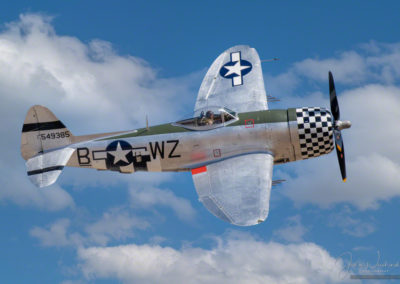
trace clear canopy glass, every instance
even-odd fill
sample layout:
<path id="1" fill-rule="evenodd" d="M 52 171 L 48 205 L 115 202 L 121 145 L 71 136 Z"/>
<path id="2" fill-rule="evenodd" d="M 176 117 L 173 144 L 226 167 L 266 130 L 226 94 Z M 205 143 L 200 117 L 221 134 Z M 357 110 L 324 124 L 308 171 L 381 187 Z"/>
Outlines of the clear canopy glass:
<path id="1" fill-rule="evenodd" d="M 238 120 L 236 112 L 224 107 L 204 107 L 206 108 L 199 109 L 195 111 L 193 117 L 177 121 L 174 125 L 183 127 L 188 129 L 195 130 L 208 130 L 216 128 L 221 127 L 234 122 Z"/>

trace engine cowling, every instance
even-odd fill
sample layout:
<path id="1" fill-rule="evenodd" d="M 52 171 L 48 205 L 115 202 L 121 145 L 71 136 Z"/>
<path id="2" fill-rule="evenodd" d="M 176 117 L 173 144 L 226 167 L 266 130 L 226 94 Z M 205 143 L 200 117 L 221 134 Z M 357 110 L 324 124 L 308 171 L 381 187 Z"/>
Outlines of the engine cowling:
<path id="1" fill-rule="evenodd" d="M 316 157 L 329 153 L 334 149 L 333 130 L 333 119 L 331 113 L 327 109 L 318 107 L 305 107 L 301 108 L 296 108 L 297 132 L 297 138 L 293 140 L 296 156 L 296 160 L 305 159 Z"/>

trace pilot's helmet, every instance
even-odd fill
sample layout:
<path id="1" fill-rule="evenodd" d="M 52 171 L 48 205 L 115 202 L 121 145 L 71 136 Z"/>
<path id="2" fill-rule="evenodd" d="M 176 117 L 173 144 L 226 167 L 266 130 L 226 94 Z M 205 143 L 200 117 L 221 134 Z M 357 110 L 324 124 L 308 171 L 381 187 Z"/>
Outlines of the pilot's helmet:
<path id="1" fill-rule="evenodd" d="M 214 113 L 210 110 L 206 112 L 206 117 L 208 118 L 212 118 L 214 115 Z"/>

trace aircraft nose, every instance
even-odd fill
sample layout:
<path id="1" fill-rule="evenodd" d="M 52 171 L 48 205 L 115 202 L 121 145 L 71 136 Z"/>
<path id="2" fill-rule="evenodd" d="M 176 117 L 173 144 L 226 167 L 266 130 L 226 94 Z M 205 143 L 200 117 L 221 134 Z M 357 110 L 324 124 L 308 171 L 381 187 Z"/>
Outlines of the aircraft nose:
<path id="1" fill-rule="evenodd" d="M 341 121 L 339 120 L 335 122 L 335 124 L 336 128 L 340 130 L 350 128 L 352 125 L 350 121 Z"/>

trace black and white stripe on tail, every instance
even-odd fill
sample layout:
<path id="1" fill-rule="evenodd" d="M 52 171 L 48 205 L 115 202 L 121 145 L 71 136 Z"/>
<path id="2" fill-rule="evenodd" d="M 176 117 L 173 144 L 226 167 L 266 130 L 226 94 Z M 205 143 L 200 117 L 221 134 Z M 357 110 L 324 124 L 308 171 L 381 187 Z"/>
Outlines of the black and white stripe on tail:
<path id="1" fill-rule="evenodd" d="M 43 153 L 52 149 L 55 149 L 69 145 L 73 143 L 73 136 L 67 128 L 48 108 L 39 105 L 35 105 L 28 110 L 22 129 L 21 146 L 21 151 L 22 157 L 26 160 L 40 153 Z"/>

